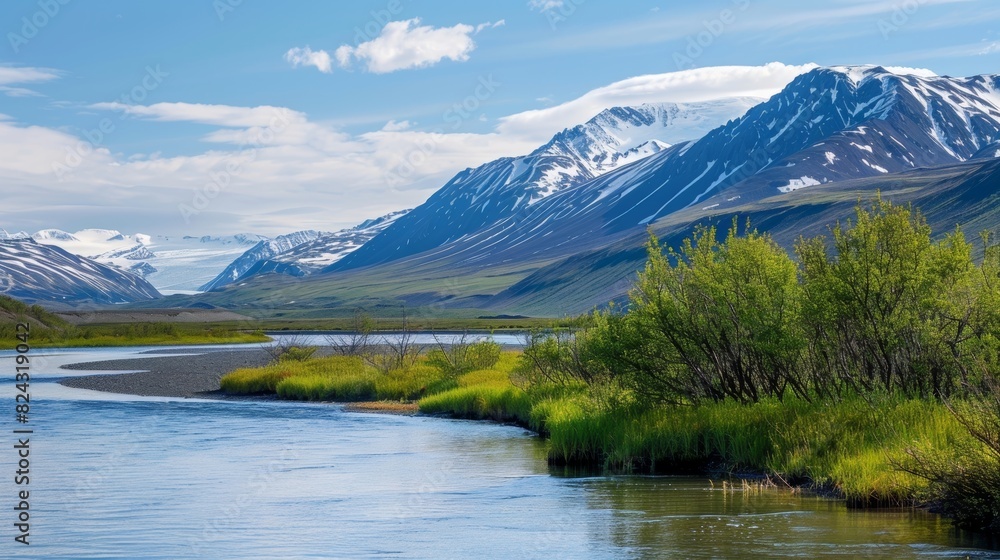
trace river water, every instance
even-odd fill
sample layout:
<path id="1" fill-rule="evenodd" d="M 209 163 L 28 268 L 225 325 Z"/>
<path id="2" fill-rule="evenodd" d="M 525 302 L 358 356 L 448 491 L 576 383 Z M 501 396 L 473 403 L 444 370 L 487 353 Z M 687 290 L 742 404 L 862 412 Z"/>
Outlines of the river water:
<path id="1" fill-rule="evenodd" d="M 728 492 L 701 478 L 579 475 L 546 466 L 545 443 L 521 428 L 461 420 L 350 413 L 335 405 L 277 402 L 188 400 L 131 397 L 67 388 L 53 382 L 61 377 L 94 373 L 57 369 L 60 364 L 129 357 L 149 348 L 88 350 L 33 350 L 30 453 L 30 547 L 15 543 L 16 468 L 14 407 L 13 352 L 1 352 L 5 438 L 0 455 L 1 558 L 738 558 L 838 556 L 852 558 L 1000 558 L 982 542 L 954 531 L 944 519 L 918 511 L 851 511 L 838 501 L 777 491 L 756 495 Z"/>

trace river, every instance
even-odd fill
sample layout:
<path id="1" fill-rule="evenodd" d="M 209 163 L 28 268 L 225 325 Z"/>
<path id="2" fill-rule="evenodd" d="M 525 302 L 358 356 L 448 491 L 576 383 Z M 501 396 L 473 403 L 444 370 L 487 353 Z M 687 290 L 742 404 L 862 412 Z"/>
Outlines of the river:
<path id="1" fill-rule="evenodd" d="M 333 405 L 265 401 L 225 401 L 129 397 L 68 388 L 54 383 L 57 378 L 94 372 L 58 370 L 60 364 L 131 357 L 149 348 L 113 349 L 34 350 L 30 428 L 30 546 L 15 543 L 16 470 L 14 404 L 13 351 L 0 352 L 7 433 L 0 459 L 3 476 L 0 524 L 4 528 L 0 557 L 9 558 L 631 558 L 843 557 L 892 558 L 1000 558 L 973 537 L 954 531 L 947 521 L 921 511 L 852 511 L 838 501 L 777 491 L 753 495 L 726 491 L 702 478 L 580 475 L 547 466 L 544 442 L 521 428 L 461 420 L 352 413 Z"/>

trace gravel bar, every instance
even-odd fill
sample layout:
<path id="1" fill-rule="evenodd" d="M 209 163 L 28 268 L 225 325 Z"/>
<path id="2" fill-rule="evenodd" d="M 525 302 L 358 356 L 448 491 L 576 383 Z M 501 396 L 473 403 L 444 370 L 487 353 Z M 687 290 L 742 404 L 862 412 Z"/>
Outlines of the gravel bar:
<path id="1" fill-rule="evenodd" d="M 59 383 L 65 386 L 106 392 L 144 396 L 220 398 L 226 395 L 219 390 L 219 381 L 223 375 L 239 368 L 264 366 L 272 359 L 267 352 L 259 348 L 234 350 L 190 350 L 200 353 L 193 355 L 122 359 L 72 364 L 62 367 L 71 370 L 149 370 L 137 373 L 92 375 L 62 379 Z"/>

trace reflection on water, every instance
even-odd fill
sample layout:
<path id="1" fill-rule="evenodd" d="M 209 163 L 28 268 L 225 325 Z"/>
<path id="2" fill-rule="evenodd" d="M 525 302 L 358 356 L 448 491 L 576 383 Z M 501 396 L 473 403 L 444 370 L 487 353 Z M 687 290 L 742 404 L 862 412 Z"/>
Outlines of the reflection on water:
<path id="1" fill-rule="evenodd" d="M 751 496 L 723 491 L 698 478 L 570 476 L 545 464 L 545 443 L 519 428 L 468 421 L 346 413 L 336 406 L 299 403 L 116 399 L 92 400 L 86 392 L 59 393 L 40 375 L 32 412 L 31 549 L 12 551 L 25 558 L 455 558 L 559 558 L 880 557 L 884 558 L 967 557 L 1000 558 L 980 542 L 953 531 L 945 520 L 920 512 L 850 511 L 836 501 L 777 492 Z M 2 496 L 14 496 L 12 477 L 3 477 Z M 11 453 L 0 454 L 0 469 L 12 472 Z M 0 545 L 0 557 L 11 557 L 10 538 Z M 0 367 L 10 366 L 10 356 L 0 355 Z"/>
<path id="2" fill-rule="evenodd" d="M 983 539 L 956 531 L 941 517 L 917 510 L 849 511 L 843 503 L 814 496 L 803 496 L 779 490 L 750 495 L 714 487 L 701 479 L 662 477 L 626 477 L 603 480 L 599 483 L 582 483 L 589 509 L 613 512 L 608 523 L 593 527 L 597 537 L 616 546 L 657 555 L 716 557 L 758 557 L 842 555 L 848 557 L 904 558 L 914 556 L 961 557 L 981 554 L 974 551 L 949 549 L 945 547 L 983 547 L 989 544 Z M 995 553 L 981 551 L 983 557 L 997 557 Z"/>

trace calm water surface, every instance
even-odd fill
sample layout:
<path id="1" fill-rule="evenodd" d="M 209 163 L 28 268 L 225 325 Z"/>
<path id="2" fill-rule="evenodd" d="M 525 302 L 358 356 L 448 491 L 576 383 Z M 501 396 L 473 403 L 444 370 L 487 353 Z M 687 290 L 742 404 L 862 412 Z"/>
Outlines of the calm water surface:
<path id="1" fill-rule="evenodd" d="M 871 558 L 1000 558 L 974 539 L 954 532 L 945 520 L 920 512 L 850 512 L 840 502 L 776 492 L 753 496 L 724 492 L 703 479 L 678 477 L 570 476 L 546 466 L 544 443 L 520 428 L 467 421 L 349 413 L 331 405 L 264 402 L 230 402 L 124 397 L 62 387 L 51 380 L 84 373 L 57 370 L 59 364 L 130 356 L 143 349 L 34 351 L 38 365 L 32 384 L 31 493 L 31 547 L 13 544 L 13 422 L 5 418 L 7 438 L 0 460 L 3 471 L 0 557 L 23 558 L 576 558 L 862 557 Z M 13 410 L 13 379 L 6 375 L 4 395 Z M 13 371 L 12 352 L 0 352 L 0 367 Z"/>

